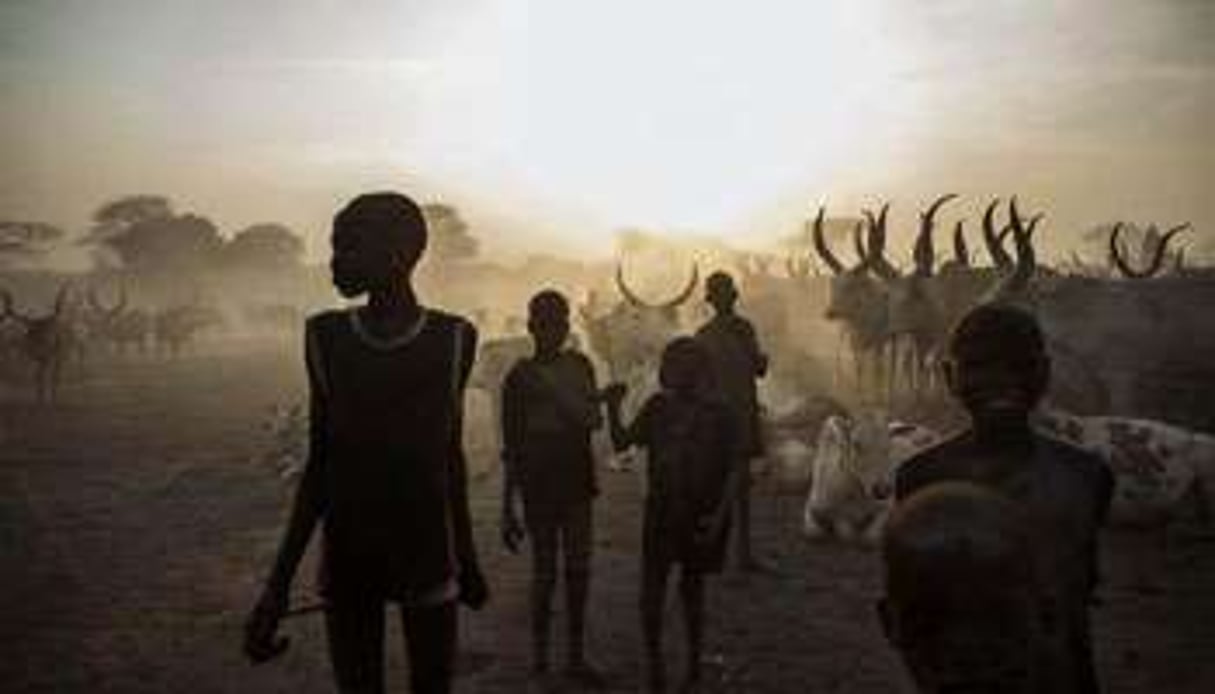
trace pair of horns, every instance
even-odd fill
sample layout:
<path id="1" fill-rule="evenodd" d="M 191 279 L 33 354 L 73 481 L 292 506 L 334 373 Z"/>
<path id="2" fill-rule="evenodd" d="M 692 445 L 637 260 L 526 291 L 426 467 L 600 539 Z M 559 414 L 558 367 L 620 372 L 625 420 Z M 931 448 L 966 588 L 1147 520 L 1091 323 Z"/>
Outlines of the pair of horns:
<path id="1" fill-rule="evenodd" d="M 1132 279 L 1143 279 L 1153 277 L 1161 270 L 1169 243 L 1174 236 L 1189 228 L 1190 224 L 1185 223 L 1172 228 L 1159 237 L 1159 241 L 1152 253 L 1152 257 L 1144 269 L 1138 270 L 1133 269 L 1122 254 L 1119 238 L 1124 226 L 1123 222 L 1117 222 L 1112 230 L 1109 239 L 1109 247 L 1110 259 L 1114 265 L 1124 277 Z M 1149 234 L 1154 231 L 1158 233 L 1157 227 L 1153 224 L 1149 229 Z"/>
<path id="2" fill-rule="evenodd" d="M 692 295 L 699 282 L 699 271 L 697 263 L 693 263 L 691 275 L 687 284 L 676 296 L 665 302 L 651 303 L 642 299 L 629 288 L 624 277 L 623 265 L 618 263 L 616 273 L 616 283 L 623 297 L 632 305 L 639 308 L 643 308 L 663 310 L 671 310 L 677 308 L 686 302 Z"/>

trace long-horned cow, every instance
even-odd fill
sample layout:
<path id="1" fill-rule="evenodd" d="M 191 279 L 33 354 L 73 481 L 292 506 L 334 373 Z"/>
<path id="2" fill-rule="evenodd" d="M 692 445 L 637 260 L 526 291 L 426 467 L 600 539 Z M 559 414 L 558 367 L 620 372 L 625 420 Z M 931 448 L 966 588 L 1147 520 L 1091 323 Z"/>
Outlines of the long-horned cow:
<path id="1" fill-rule="evenodd" d="M 877 244 L 871 239 L 869 253 L 862 253 L 857 263 L 851 267 L 846 267 L 831 250 L 826 241 L 824 231 L 826 209 L 821 205 L 813 222 L 812 240 L 817 253 L 832 273 L 826 319 L 840 323 L 848 341 L 853 360 L 856 391 L 862 396 L 869 390 L 880 389 L 883 382 L 883 353 L 889 333 L 887 303 L 883 290 L 869 272 L 875 256 L 873 252 Z M 853 231 L 857 237 L 862 232 L 859 221 Z M 866 388 L 866 375 L 871 387 Z"/>
<path id="2" fill-rule="evenodd" d="M 1023 304 L 1037 315 L 1055 363 L 1053 393 L 1057 406 L 1081 414 L 1098 414 L 1158 420 L 1210 433 L 1215 432 L 1215 413 L 1209 406 L 1209 394 L 1215 386 L 1215 366 L 1207 356 L 1215 350 L 1215 325 L 1199 319 L 1215 302 L 1215 278 L 1166 277 L 1127 279 L 1106 279 L 1038 274 L 1031 240 L 1023 228 L 1013 231 L 1019 271 L 1001 289 L 1000 298 Z M 1096 394 L 1090 388 L 1059 392 L 1058 385 L 1079 374 L 1099 388 Z M 1110 238 L 1116 249 L 1118 239 Z"/>
<path id="3" fill-rule="evenodd" d="M 931 384 L 930 361 L 943 342 L 948 329 L 948 325 L 939 284 L 933 279 L 936 260 L 933 232 L 936 214 L 944 204 L 956 198 L 956 193 L 939 196 L 920 216 L 920 227 L 915 241 L 913 254 L 914 268 L 909 272 L 901 272 L 884 258 L 888 205 L 884 205 L 879 215 L 866 211 L 871 233 L 870 247 L 864 252 L 873 255 L 873 270 L 883 281 L 888 303 L 888 331 L 891 342 L 891 365 L 890 384 L 892 391 L 897 389 L 899 372 L 903 372 L 909 391 L 918 395 Z"/>
<path id="4" fill-rule="evenodd" d="M 665 344 L 679 332 L 679 309 L 689 300 L 699 283 L 699 267 L 693 264 L 688 282 L 677 294 L 664 301 L 653 302 L 643 299 L 627 285 L 622 264 L 617 266 L 615 277 L 617 287 L 623 299 L 604 314 L 596 315 L 585 307 L 579 307 L 580 316 L 592 352 L 602 360 L 607 370 L 606 378 L 638 385 L 652 379 L 658 359 Z M 641 395 L 638 388 L 632 388 L 629 401 Z"/>

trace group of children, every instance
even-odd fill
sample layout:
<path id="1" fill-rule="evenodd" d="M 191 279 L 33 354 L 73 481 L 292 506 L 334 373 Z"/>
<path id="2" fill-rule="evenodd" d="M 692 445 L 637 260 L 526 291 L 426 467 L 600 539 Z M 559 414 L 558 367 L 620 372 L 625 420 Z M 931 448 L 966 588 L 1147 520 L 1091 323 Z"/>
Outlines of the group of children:
<path id="1" fill-rule="evenodd" d="M 246 625 L 245 651 L 255 662 L 269 659 L 285 648 L 275 631 L 287 608 L 288 588 L 315 525 L 323 524 L 322 587 L 335 680 L 344 694 L 383 692 L 384 604 L 398 603 L 407 639 L 414 693 L 450 692 L 456 643 L 456 602 L 478 609 L 489 599 L 472 538 L 462 439 L 462 395 L 478 342 L 474 326 L 460 317 L 423 307 L 413 292 L 410 275 L 426 246 L 426 225 L 416 204 L 400 194 L 379 193 L 357 197 L 334 218 L 332 267 L 334 287 L 345 297 L 369 296 L 360 308 L 320 313 L 307 321 L 306 355 L 311 398 L 310 454 L 274 568 Z M 1013 308 L 997 307 L 970 316 L 951 347 L 949 385 L 972 413 L 973 430 L 903 466 L 896 481 L 898 499 L 886 538 L 887 594 L 881 604 L 882 622 L 923 692 L 1094 691 L 1086 606 L 1095 582 L 1095 534 L 1108 504 L 1111 482 L 1091 459 L 1030 434 L 1026 417 L 1045 389 L 1049 365 L 1035 324 Z M 768 367 L 749 322 L 734 313 L 737 293 L 729 276 L 716 272 L 705 285 L 717 315 L 694 336 L 674 338 L 661 353 L 658 389 L 627 423 L 622 414 L 623 384 L 598 388 L 590 359 L 568 345 L 570 310 L 564 295 L 542 290 L 528 302 L 528 326 L 535 352 L 513 365 L 502 386 L 502 541 L 514 552 L 527 539 L 532 558 L 531 613 L 532 667 L 537 676 L 549 672 L 551 607 L 561 563 L 567 600 L 566 674 L 588 686 L 604 681 L 585 653 L 584 638 L 591 569 L 594 500 L 598 492 L 590 437 L 606 420 L 615 448 L 640 447 L 647 453 L 640 598 L 647 689 L 664 691 L 663 606 L 669 577 L 677 566 L 687 645 L 684 685 L 693 688 L 700 677 L 706 576 L 721 570 L 732 523 L 746 524 L 749 460 L 760 451 L 754 380 Z M 977 652 L 945 634 L 1017 634 L 1015 639 L 990 640 Z M 739 556 L 744 568 L 755 566 L 744 526 Z M 968 624 L 966 614 L 987 631 L 941 627 Z M 1027 529 L 1036 528 L 1058 536 L 1044 540 Z M 976 581 L 951 592 L 958 579 Z"/>
<path id="2" fill-rule="evenodd" d="M 602 684 L 602 677 L 584 656 L 584 631 L 592 542 L 592 501 L 598 492 L 591 448 L 591 434 L 602 425 L 605 405 L 612 443 L 619 450 L 635 446 L 647 451 L 647 487 L 643 523 L 640 602 L 648 684 L 653 692 L 665 688 L 665 671 L 661 645 L 664 595 L 671 569 L 680 566 L 680 592 L 685 616 L 687 651 L 684 686 L 694 685 L 698 680 L 704 616 L 704 576 L 722 568 L 731 508 L 744 473 L 739 420 L 717 391 L 711 354 L 695 337 L 677 337 L 663 350 L 659 370 L 660 391 L 649 398 L 632 421 L 624 423 L 620 406 L 627 389 L 620 383 L 598 390 L 589 358 L 565 345 L 570 330 L 568 301 L 560 293 L 545 289 L 529 301 L 528 328 L 535 342 L 535 355 L 520 360 L 505 377 L 501 409 L 505 473 L 502 504 L 502 535 L 506 546 L 514 551 L 525 534 L 530 537 L 533 563 L 531 601 L 533 672 L 538 675 L 548 672 L 550 617 L 559 554 L 564 565 L 568 635 L 567 674 L 587 685 Z M 520 523 L 515 501 L 521 497 L 524 523 Z"/>

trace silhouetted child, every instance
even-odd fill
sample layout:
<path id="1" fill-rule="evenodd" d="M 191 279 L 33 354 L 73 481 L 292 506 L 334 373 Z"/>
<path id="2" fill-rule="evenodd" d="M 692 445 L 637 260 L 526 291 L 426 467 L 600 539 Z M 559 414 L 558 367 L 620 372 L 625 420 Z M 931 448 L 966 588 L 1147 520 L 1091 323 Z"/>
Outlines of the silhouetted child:
<path id="1" fill-rule="evenodd" d="M 741 571 L 756 571 L 766 567 L 754 557 L 751 538 L 750 461 L 763 455 L 759 407 L 756 379 L 765 377 L 768 367 L 768 357 L 763 353 L 755 330 L 750 321 L 736 312 L 739 295 L 733 279 L 728 273 L 718 271 L 710 275 L 705 282 L 706 300 L 713 308 L 714 316 L 697 330 L 696 337 L 706 352 L 714 379 L 714 388 L 734 418 L 738 441 L 736 452 L 740 457 L 740 465 L 747 471 L 737 488 L 735 516 L 735 562 Z"/>
<path id="2" fill-rule="evenodd" d="M 895 506 L 887 522 L 882 549 L 886 593 L 877 606 L 886 636 L 899 651 L 920 693 L 927 694 L 966 692 L 989 694 L 1061 694 L 1066 691 L 1052 675 L 1061 648 L 1044 570 L 1033 547 L 1038 530 L 1027 511 L 1003 495 L 971 483 L 945 482 L 926 486 Z"/>
<path id="3" fill-rule="evenodd" d="M 411 284 L 411 273 L 426 247 L 427 229 L 419 208 L 407 196 L 377 192 L 353 199 L 333 220 L 331 267 L 333 284 L 343 297 L 369 296 L 366 304 L 350 310 L 324 311 L 307 319 L 306 359 L 310 396 L 310 452 L 274 568 L 246 625 L 246 653 L 257 662 L 273 656 L 284 647 L 274 634 L 286 609 L 291 581 L 317 521 L 322 523 L 321 583 L 332 666 L 340 692 L 384 692 L 383 651 L 385 602 L 398 603 L 407 640 L 412 692 L 430 694 L 450 691 L 457 636 L 457 598 L 476 609 L 488 596 L 474 549 L 466 488 L 466 464 L 461 444 L 462 392 L 476 351 L 477 331 L 463 318 L 420 306 Z"/>
<path id="4" fill-rule="evenodd" d="M 515 509 L 514 497 L 521 494 L 525 526 L 530 537 L 533 564 L 531 593 L 533 670 L 536 675 L 548 673 L 551 606 L 557 576 L 558 548 L 563 558 L 567 602 L 568 650 L 566 674 L 587 684 L 599 684 L 603 678 L 587 660 L 584 647 L 586 606 L 590 582 L 593 544 L 592 502 L 597 490 L 590 435 L 602 425 L 594 370 L 587 356 L 566 346 L 569 333 L 569 305 L 563 294 L 547 289 L 536 294 L 529 302 L 528 329 L 534 341 L 534 356 L 519 360 L 510 370 L 503 385 L 502 406 L 503 461 L 505 468 L 502 504 L 502 535 L 506 546 L 515 552 L 524 532 Z"/>
<path id="5" fill-rule="evenodd" d="M 620 404 L 626 388 L 618 383 L 605 389 L 612 440 L 618 451 L 635 445 L 647 450 L 647 489 L 643 525 L 640 605 L 645 649 L 647 685 L 654 693 L 665 689 L 665 667 L 662 654 L 663 611 L 668 575 L 675 565 L 681 566 L 680 586 L 686 630 L 686 655 L 685 686 L 692 686 L 699 680 L 704 618 L 704 576 L 721 571 L 729 527 L 731 501 L 745 471 L 736 450 L 738 443 L 735 420 L 730 410 L 711 393 L 708 356 L 695 339 L 684 336 L 669 343 L 662 354 L 659 379 L 661 391 L 650 397 L 630 426 L 621 422 Z"/>
<path id="6" fill-rule="evenodd" d="M 1072 655 L 1059 663 L 1054 684 L 1058 690 L 1087 694 L 1098 691 L 1090 644 L 1089 607 L 1097 580 L 1098 532 L 1105 520 L 1113 489 L 1113 476 L 1101 459 L 1069 444 L 1040 435 L 1030 428 L 1029 415 L 1046 391 L 1051 368 L 1040 329 L 1034 316 L 1012 305 L 991 304 L 977 307 L 960 321 L 951 339 L 945 377 L 952 393 L 968 409 L 972 428 L 909 459 L 896 470 L 896 499 L 904 499 L 926 485 L 944 481 L 966 481 L 992 488 L 1023 504 L 1043 529 L 1038 541 L 1050 566 L 1050 586 Z"/>

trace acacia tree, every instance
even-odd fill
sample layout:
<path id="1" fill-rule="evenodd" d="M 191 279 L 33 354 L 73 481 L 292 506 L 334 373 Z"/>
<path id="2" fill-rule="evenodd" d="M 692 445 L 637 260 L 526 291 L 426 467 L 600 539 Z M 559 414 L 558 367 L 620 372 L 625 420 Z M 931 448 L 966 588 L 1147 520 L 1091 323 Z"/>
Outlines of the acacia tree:
<path id="1" fill-rule="evenodd" d="M 222 259 L 225 269 L 260 272 L 264 271 L 275 272 L 299 270 L 302 266 L 303 255 L 305 249 L 303 240 L 286 226 L 275 223 L 262 223 L 253 225 L 237 233 L 223 246 Z"/>

